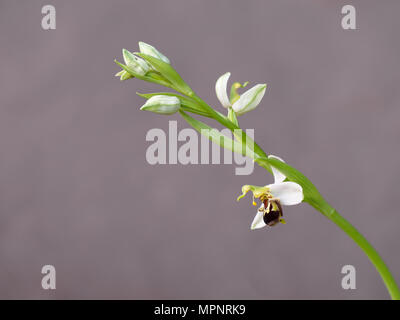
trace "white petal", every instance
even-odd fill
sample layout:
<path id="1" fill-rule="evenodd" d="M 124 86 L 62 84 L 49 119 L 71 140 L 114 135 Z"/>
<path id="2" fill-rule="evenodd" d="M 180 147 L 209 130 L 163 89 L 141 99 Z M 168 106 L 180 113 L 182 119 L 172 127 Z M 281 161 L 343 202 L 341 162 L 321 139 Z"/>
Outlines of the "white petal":
<path id="1" fill-rule="evenodd" d="M 274 183 L 278 183 L 283 182 L 286 178 L 286 176 L 275 168 L 275 167 L 271 166 L 274 178 Z M 282 161 L 280 162 L 285 162 L 284 160 L 278 157 L 273 155 L 269 155 L 268 158 L 272 158 Z"/>
<path id="2" fill-rule="evenodd" d="M 280 183 L 275 183 L 268 186 L 273 197 L 275 197 L 279 199 L 282 205 L 295 205 L 301 203 L 304 197 L 302 187 L 298 184 L 294 182 L 282 182 Z"/>
<path id="3" fill-rule="evenodd" d="M 266 84 L 258 84 L 253 87 L 241 95 L 239 99 L 234 103 L 232 107 L 235 112 L 239 115 L 240 115 L 252 110 L 257 107 L 264 95 L 266 90 Z"/>
<path id="4" fill-rule="evenodd" d="M 263 219 L 263 213 L 261 212 L 257 212 L 256 216 L 255 216 L 253 221 L 251 225 L 251 230 L 259 229 L 265 227 L 266 225 Z"/>
<path id="5" fill-rule="evenodd" d="M 231 72 L 228 72 L 220 76 L 216 82 L 215 88 L 217 97 L 220 102 L 225 108 L 229 108 L 231 106 L 230 101 L 227 94 L 227 83 L 231 74 L 229 73 Z"/>
<path id="6" fill-rule="evenodd" d="M 163 54 L 160 52 L 154 47 L 146 43 L 140 41 L 138 44 L 139 44 L 139 46 L 140 52 L 158 59 L 170 64 L 170 60 Z"/>

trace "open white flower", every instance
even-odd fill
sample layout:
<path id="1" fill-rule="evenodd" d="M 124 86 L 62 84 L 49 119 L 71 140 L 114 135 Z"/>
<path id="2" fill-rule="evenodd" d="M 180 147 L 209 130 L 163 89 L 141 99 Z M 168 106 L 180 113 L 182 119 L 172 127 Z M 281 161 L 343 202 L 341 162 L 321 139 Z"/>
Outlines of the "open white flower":
<path id="1" fill-rule="evenodd" d="M 286 176 L 275 168 L 272 167 L 274 178 L 274 183 L 262 187 L 250 185 L 246 185 L 242 187 L 242 195 L 239 196 L 237 200 L 239 200 L 245 196 L 249 190 L 253 192 L 253 204 L 256 205 L 254 198 L 260 199 L 261 204 L 251 225 L 251 230 L 262 228 L 266 226 L 273 226 L 280 222 L 285 223 L 282 217 L 283 213 L 281 205 L 295 205 L 301 203 L 304 198 L 302 187 L 295 182 L 285 181 Z M 283 162 L 285 162 L 277 156 L 270 155 L 269 158 L 275 158 Z"/>
<path id="2" fill-rule="evenodd" d="M 226 108 L 232 108 L 237 115 L 241 115 L 256 108 L 260 102 L 264 95 L 266 90 L 266 84 L 258 84 L 253 87 L 242 94 L 239 99 L 234 102 L 228 98 L 227 89 L 227 84 L 230 76 L 230 72 L 227 72 L 220 77 L 216 82 L 215 88 L 217 97 L 221 104 Z"/>

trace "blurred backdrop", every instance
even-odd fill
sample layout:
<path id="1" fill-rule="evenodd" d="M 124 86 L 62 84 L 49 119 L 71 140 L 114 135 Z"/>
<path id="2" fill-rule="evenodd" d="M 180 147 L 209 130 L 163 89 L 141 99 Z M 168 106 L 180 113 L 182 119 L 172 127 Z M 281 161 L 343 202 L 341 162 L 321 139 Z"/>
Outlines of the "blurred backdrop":
<path id="1" fill-rule="evenodd" d="M 0 298 L 45 299 L 87 299 L 92 298 L 163 299 L 385 299 L 389 297 L 381 280 L 364 254 L 343 232 L 306 204 L 285 208 L 286 225 L 251 232 L 249 227 L 256 210 L 248 197 L 237 204 L 235 200 L 243 184 L 263 185 L 272 182 L 272 177 L 258 167 L 251 176 L 235 176 L 233 165 L 149 165 L 144 155 L 150 143 L 145 140 L 147 131 L 154 128 L 168 129 L 168 120 L 178 120 L 179 130 L 188 126 L 179 116 L 166 117 L 138 111 L 144 100 L 134 93 L 160 91 L 160 87 L 135 80 L 121 82 L 113 76 L 119 69 L 113 62 L 114 57 L 122 61 L 121 48 L 137 51 L 137 41 L 144 41 L 154 45 L 169 58 L 176 69 L 198 94 L 221 111 L 214 90 L 215 81 L 223 72 L 232 71 L 231 81 L 267 83 L 268 89 L 260 107 L 240 118 L 242 128 L 255 128 L 255 139 L 269 153 L 278 155 L 307 175 L 334 206 L 373 243 L 400 282 L 400 259 L 398 252 L 400 217 L 397 201 L 399 197 L 400 81 L 399 1 L 351 1 L 357 11 L 357 30 L 342 30 L 341 23 L 343 1 L 228 1 L 160 0 L 134 1 L 76 0 L 22 1 L 0 0 L 0 151 Z M 47 4 L 56 6 L 57 30 L 45 31 L 41 28 L 41 7 Z M 58 289 L 45 291 L 41 286 L 41 267 L 47 264 L 55 265 Z M 341 289 L 341 267 L 348 263 L 357 269 L 357 290 Z"/>

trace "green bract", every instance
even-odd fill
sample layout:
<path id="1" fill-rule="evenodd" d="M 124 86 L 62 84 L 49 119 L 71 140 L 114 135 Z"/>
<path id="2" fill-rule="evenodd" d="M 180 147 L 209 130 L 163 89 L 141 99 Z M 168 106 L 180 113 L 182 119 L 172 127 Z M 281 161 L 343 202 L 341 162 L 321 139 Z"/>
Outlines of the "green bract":
<path id="1" fill-rule="evenodd" d="M 222 147 L 232 151 L 254 159 L 256 157 L 252 149 L 248 148 L 246 145 L 231 139 L 222 134 L 216 129 L 212 128 L 204 123 L 199 121 L 188 115 L 185 112 L 181 111 L 180 112 L 182 116 L 192 127 L 215 143 Z"/>
<path id="2" fill-rule="evenodd" d="M 186 95 L 192 96 L 193 90 L 186 84 L 180 76 L 170 64 L 163 61 L 150 55 L 142 53 L 136 53 L 145 60 L 158 72 L 166 79 L 171 83 L 175 90 Z"/>

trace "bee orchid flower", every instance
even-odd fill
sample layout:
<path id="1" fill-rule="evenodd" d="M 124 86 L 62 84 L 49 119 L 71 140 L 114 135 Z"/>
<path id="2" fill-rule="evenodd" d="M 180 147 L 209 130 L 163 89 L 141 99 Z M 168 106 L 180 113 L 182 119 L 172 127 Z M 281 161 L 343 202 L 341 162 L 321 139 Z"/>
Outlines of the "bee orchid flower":
<path id="1" fill-rule="evenodd" d="M 237 99 L 229 99 L 227 92 L 227 84 L 230 76 L 230 72 L 227 72 L 220 77 L 216 82 L 215 88 L 217 97 L 223 107 L 228 108 L 226 109 L 232 108 L 237 115 L 241 115 L 254 109 L 258 106 L 262 99 L 265 93 L 267 84 L 258 84 L 254 86 L 250 89 L 245 92 Z"/>
<path id="2" fill-rule="evenodd" d="M 257 206 L 256 201 L 261 203 L 251 225 L 251 230 L 284 223 L 282 207 L 305 202 L 322 214 L 336 225 L 350 237 L 367 255 L 381 276 L 392 298 L 400 301 L 400 290 L 393 276 L 385 263 L 376 250 L 356 228 L 340 215 L 338 211 L 328 203 L 313 184 L 305 175 L 276 156 L 267 156 L 266 152 L 239 126 L 238 116 L 255 109 L 260 103 L 266 91 L 266 84 L 257 84 L 248 90 L 241 89 L 247 86 L 248 82 L 243 83 L 235 82 L 231 85 L 230 92 L 226 92 L 230 76 L 229 72 L 219 77 L 215 85 L 216 96 L 227 112 L 226 116 L 217 111 L 200 98 L 171 65 L 169 59 L 154 47 L 143 42 L 139 42 L 140 52 L 123 51 L 125 65 L 114 59 L 114 62 L 123 69 L 116 74 L 122 80 L 133 78 L 160 85 L 177 92 L 166 93 L 158 92 L 138 95 L 148 100 L 140 109 L 160 114 L 167 115 L 178 113 L 192 127 L 198 131 L 204 136 L 223 148 L 252 158 L 259 166 L 274 175 L 274 183 L 263 186 L 246 185 L 242 186 L 242 193 L 236 200 L 240 200 L 251 190 L 253 197 L 253 205 Z M 233 132 L 235 140 L 228 138 L 202 121 L 190 116 L 190 113 L 212 119 Z M 239 89 L 246 91 L 240 95 Z"/>
<path id="3" fill-rule="evenodd" d="M 251 230 L 262 228 L 266 226 L 273 226 L 279 223 L 285 223 L 285 220 L 282 218 L 283 214 L 282 205 L 295 205 L 301 203 L 304 198 L 302 187 L 298 184 L 290 181 L 286 181 L 286 176 L 276 169 L 272 167 L 274 178 L 274 183 L 265 186 L 261 186 L 246 185 L 242 187 L 242 195 L 238 196 L 238 201 L 246 195 L 251 190 L 253 194 L 253 205 L 256 206 L 255 197 L 261 201 L 261 205 L 256 214 L 251 225 Z M 275 158 L 283 162 L 283 160 L 278 157 L 270 155 L 269 158 Z"/>

